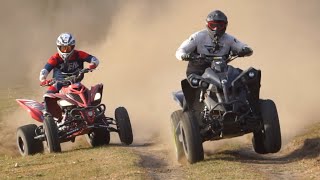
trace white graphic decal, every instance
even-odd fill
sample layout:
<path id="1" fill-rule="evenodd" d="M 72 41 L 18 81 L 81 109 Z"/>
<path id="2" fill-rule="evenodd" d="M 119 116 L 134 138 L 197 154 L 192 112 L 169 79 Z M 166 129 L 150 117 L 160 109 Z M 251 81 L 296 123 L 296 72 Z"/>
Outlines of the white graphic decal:
<path id="1" fill-rule="evenodd" d="M 68 63 L 68 70 L 66 71 L 69 71 L 77 69 L 79 66 L 80 65 L 76 62 L 71 62 L 73 63 Z"/>

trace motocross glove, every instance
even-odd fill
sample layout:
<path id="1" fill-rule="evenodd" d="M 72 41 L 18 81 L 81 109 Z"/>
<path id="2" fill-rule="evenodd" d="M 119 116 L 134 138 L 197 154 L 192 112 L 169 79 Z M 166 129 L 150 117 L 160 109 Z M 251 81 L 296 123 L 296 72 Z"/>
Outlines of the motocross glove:
<path id="1" fill-rule="evenodd" d="M 194 55 L 190 53 L 186 54 L 183 54 L 181 57 L 182 60 L 185 61 L 190 61 L 194 59 Z"/>
<path id="2" fill-rule="evenodd" d="M 90 63 L 88 68 L 91 70 L 95 69 L 97 66 L 95 64 L 91 63 L 91 65 Z"/>
<path id="3" fill-rule="evenodd" d="M 188 53 L 190 54 L 185 54 L 181 56 L 182 60 L 186 61 L 201 60 L 205 59 L 206 57 L 206 55 L 204 54 L 200 54 Z"/>
<path id="4" fill-rule="evenodd" d="M 249 56 L 252 55 L 253 51 L 251 48 L 247 47 L 243 47 L 242 49 L 238 54 L 239 57 Z"/>
<path id="5" fill-rule="evenodd" d="M 51 80 L 44 80 L 40 82 L 40 86 L 46 86 L 53 81 Z"/>

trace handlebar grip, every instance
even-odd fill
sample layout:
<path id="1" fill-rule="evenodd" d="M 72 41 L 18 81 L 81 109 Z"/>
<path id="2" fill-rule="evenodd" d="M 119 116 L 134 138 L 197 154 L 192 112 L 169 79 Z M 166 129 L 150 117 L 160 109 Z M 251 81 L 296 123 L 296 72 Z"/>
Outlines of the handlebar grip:
<path id="1" fill-rule="evenodd" d="M 45 80 L 45 81 L 40 83 L 41 88 L 42 87 L 49 86 L 53 85 L 56 81 L 55 79 L 50 79 L 52 80 Z"/>

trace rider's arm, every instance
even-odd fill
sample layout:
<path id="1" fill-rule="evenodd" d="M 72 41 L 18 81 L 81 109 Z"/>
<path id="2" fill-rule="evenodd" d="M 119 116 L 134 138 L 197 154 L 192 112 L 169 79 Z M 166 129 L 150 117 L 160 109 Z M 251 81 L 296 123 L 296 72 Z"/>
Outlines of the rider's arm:
<path id="1" fill-rule="evenodd" d="M 230 35 L 231 48 L 232 51 L 241 57 L 246 56 L 251 56 L 253 54 L 253 50 L 246 44 L 243 43 L 235 38 L 231 36 Z"/>
<path id="2" fill-rule="evenodd" d="M 197 46 L 196 37 L 196 33 L 194 34 L 192 34 L 188 39 L 183 42 L 177 50 L 175 55 L 178 60 L 184 60 L 184 56 L 186 56 L 186 55 L 191 53 L 195 51 Z"/>
<path id="3" fill-rule="evenodd" d="M 58 58 L 57 60 L 56 56 L 52 56 L 52 58 L 51 56 L 42 70 L 41 69 L 39 79 L 42 83 L 45 79 L 46 80 L 47 77 L 50 72 L 58 63 Z"/>
<path id="4" fill-rule="evenodd" d="M 96 68 L 99 64 L 99 60 L 96 57 L 89 54 L 83 51 L 79 51 L 79 57 L 85 61 L 86 62 L 90 63 L 89 68 L 92 69 Z"/>

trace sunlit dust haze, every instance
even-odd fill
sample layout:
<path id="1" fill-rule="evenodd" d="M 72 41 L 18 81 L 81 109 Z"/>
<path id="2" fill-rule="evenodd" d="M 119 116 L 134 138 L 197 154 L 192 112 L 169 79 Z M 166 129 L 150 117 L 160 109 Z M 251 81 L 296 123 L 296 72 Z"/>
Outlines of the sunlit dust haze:
<path id="1" fill-rule="evenodd" d="M 175 60 L 174 53 L 181 43 L 193 33 L 204 28 L 206 15 L 212 10 L 219 9 L 225 12 L 229 20 L 227 32 L 250 46 L 254 51 L 253 56 L 236 60 L 232 65 L 245 69 L 251 66 L 262 70 L 261 97 L 274 100 L 277 106 L 281 123 L 282 134 L 285 144 L 292 137 L 313 123 L 320 121 L 318 111 L 320 96 L 318 92 L 319 87 L 317 78 L 320 74 L 319 49 L 320 35 L 318 29 L 320 25 L 319 17 L 320 13 L 320 2 L 316 0 L 300 1 L 296 0 L 264 1 L 244 0 L 240 1 L 226 0 L 204 0 L 200 1 L 186 0 L 165 1 L 139 0 L 106 1 L 92 0 L 71 0 L 67 1 L 59 0 L 35 0 L 23 1 L 14 0 L 1 2 L 0 20 L 2 25 L 0 29 L 2 60 L 0 75 L 1 88 L 5 89 L 23 86 L 25 91 L 34 92 L 32 96 L 24 97 L 18 91 L 13 98 L 34 98 L 40 102 L 45 89 L 38 87 L 38 76 L 40 71 L 49 57 L 56 52 L 55 40 L 61 32 L 72 32 L 77 40 L 76 48 L 94 55 L 100 60 L 100 65 L 97 70 L 87 75 L 83 83 L 89 87 L 97 83 L 104 83 L 103 101 L 107 107 L 108 116 L 114 117 L 114 109 L 119 106 L 123 106 L 127 108 L 130 115 L 134 133 L 135 142 L 143 142 L 157 136 L 164 140 L 171 141 L 169 134 L 169 121 L 171 112 L 179 108 L 172 98 L 172 92 L 180 89 L 180 82 L 185 76 L 186 63 Z M 8 145 L 3 143 L 10 140 L 15 143 L 15 130 L 19 126 L 34 122 L 26 113 L 19 113 L 20 119 L 15 116 L 6 115 L 1 118 L 2 124 L 10 124 L 10 129 L 4 132 L 13 136 L 0 139 L 1 151 Z M 13 121 L 17 127 L 12 126 Z"/>

